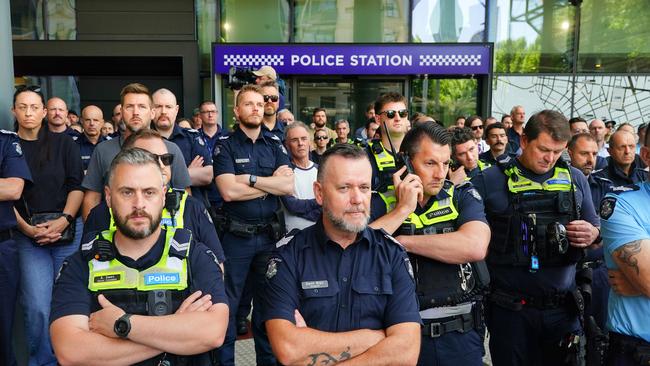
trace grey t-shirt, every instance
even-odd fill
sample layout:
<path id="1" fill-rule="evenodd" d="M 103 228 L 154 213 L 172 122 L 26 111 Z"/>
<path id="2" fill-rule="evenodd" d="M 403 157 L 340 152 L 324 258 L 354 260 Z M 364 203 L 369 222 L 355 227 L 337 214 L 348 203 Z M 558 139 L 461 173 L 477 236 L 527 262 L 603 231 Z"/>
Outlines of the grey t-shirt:
<path id="1" fill-rule="evenodd" d="M 82 187 L 86 190 L 103 193 L 104 186 L 107 182 L 109 168 L 112 161 L 119 152 L 124 141 L 123 137 L 106 140 L 97 145 L 91 157 L 86 175 L 83 180 Z M 165 140 L 163 141 L 167 147 L 168 151 L 174 155 L 174 159 L 172 165 L 172 178 L 171 183 L 172 187 L 183 189 L 191 185 L 190 177 L 181 151 L 176 144 Z"/>

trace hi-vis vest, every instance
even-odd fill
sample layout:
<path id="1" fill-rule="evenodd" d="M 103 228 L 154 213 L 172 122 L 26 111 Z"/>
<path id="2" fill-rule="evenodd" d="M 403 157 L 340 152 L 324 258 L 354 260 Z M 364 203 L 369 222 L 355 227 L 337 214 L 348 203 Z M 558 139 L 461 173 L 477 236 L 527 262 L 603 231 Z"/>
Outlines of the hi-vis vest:
<path id="1" fill-rule="evenodd" d="M 392 176 L 396 171 L 396 161 L 392 154 L 386 150 L 380 140 L 368 141 L 368 147 L 374 159 L 379 172 L 379 184 L 375 190 L 380 196 L 382 200 L 386 205 L 388 211 L 392 210 L 395 206 L 396 202 L 395 191 L 392 181 Z"/>
<path id="2" fill-rule="evenodd" d="M 161 225 L 166 228 L 173 228 L 180 229 L 184 228 L 184 215 L 185 205 L 187 200 L 188 194 L 186 191 L 183 191 L 181 197 L 180 204 L 178 210 L 174 213 L 173 218 L 169 210 L 165 207 L 163 208 L 161 216 Z M 113 213 L 111 208 L 109 209 L 110 217 L 110 221 L 109 230 L 115 231 L 116 229 Z M 168 190 L 171 192 L 171 188 Z"/>
<path id="3" fill-rule="evenodd" d="M 100 261 L 94 258 L 88 261 L 89 268 L 88 289 L 93 292 L 101 292 L 109 290 L 135 290 L 139 291 L 166 290 L 182 291 L 188 287 L 188 273 L 187 258 L 189 254 L 191 237 L 188 230 L 179 230 L 167 229 L 165 233 L 165 245 L 160 260 L 152 266 L 142 271 L 128 267 L 115 258 L 108 261 Z M 115 231 L 107 230 L 100 234 L 103 239 L 112 242 Z M 99 234 L 96 239 L 89 243 L 82 245 L 82 251 L 90 253 L 96 240 L 100 239 Z"/>
<path id="4" fill-rule="evenodd" d="M 532 272 L 544 266 L 563 266 L 577 262 L 583 255 L 584 251 L 568 244 L 568 238 L 560 245 L 548 234 L 554 227 L 566 225 L 579 217 L 570 169 L 564 162 L 559 161 L 553 169 L 553 175 L 540 184 L 524 176 L 512 160 L 497 163 L 508 178 L 507 183 L 509 194 L 509 208 L 507 212 L 499 214 L 486 210 L 492 233 L 487 262 L 495 265 L 528 266 Z"/>
<path id="5" fill-rule="evenodd" d="M 473 300 L 486 289 L 489 284 L 489 275 L 484 261 L 474 263 L 450 264 L 415 254 L 409 253 L 410 260 L 413 266 L 416 283 L 416 289 L 421 311 L 429 308 L 454 305 Z M 446 181 L 443 187 L 448 197 L 436 201 L 422 214 L 411 213 L 399 229 L 399 235 L 427 235 L 448 233 L 456 230 L 456 221 L 459 215 L 453 201 L 455 189 L 451 182 Z"/>

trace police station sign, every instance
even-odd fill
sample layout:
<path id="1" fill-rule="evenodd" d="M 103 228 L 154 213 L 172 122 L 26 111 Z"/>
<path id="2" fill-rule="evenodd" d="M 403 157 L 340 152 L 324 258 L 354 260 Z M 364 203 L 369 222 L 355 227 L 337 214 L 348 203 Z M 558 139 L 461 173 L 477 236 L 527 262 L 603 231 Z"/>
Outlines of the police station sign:
<path id="1" fill-rule="evenodd" d="M 288 75 L 317 75 L 321 74 L 366 75 L 396 75 L 435 74 L 444 75 L 489 74 L 491 70 L 491 44 L 307 44 L 220 44 L 213 44 L 214 68 L 216 74 L 227 74 L 233 66 L 248 66 L 256 68 L 266 65 L 272 66 L 278 73 Z"/>

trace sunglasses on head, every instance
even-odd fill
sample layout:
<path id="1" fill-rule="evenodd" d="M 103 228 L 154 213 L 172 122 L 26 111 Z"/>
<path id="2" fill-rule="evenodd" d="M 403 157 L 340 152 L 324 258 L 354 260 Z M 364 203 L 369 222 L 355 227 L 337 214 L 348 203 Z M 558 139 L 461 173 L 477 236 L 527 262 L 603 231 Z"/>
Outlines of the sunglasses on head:
<path id="1" fill-rule="evenodd" d="M 315 137 L 315 140 L 327 140 L 328 138 L 328 136 L 319 136 Z"/>
<path id="2" fill-rule="evenodd" d="M 479 125 L 475 126 L 471 126 L 471 129 L 475 131 L 479 129 L 483 129 L 483 126 Z"/>
<path id="3" fill-rule="evenodd" d="M 174 157 L 174 155 L 170 153 L 165 153 L 167 154 L 163 154 L 157 155 L 159 154 L 154 154 L 161 163 L 165 166 L 169 166 L 173 163 Z"/>
<path id="4" fill-rule="evenodd" d="M 279 96 L 275 95 L 263 95 L 264 101 L 265 102 L 269 102 L 269 101 L 273 102 L 277 102 L 279 100 Z"/>
<path id="5" fill-rule="evenodd" d="M 15 87 L 16 92 L 30 91 L 38 93 L 41 92 L 41 87 L 37 85 L 19 85 Z"/>
<path id="6" fill-rule="evenodd" d="M 400 118 L 406 118 L 408 115 L 408 110 L 404 109 L 398 111 L 394 110 L 388 110 L 380 112 L 379 114 L 385 114 L 387 118 L 391 119 L 395 117 L 396 114 L 399 114 Z"/>

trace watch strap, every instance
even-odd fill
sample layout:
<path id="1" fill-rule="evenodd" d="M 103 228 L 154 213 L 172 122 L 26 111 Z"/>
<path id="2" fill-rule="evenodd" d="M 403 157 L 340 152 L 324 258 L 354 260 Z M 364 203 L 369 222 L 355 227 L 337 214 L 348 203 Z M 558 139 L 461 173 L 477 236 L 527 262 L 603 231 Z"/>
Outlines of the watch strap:
<path id="1" fill-rule="evenodd" d="M 114 326 L 114 330 L 115 334 L 119 336 L 121 338 L 127 338 L 129 333 L 130 333 L 131 327 L 130 319 L 129 318 L 133 315 L 131 314 L 126 313 L 121 316 L 121 317 L 117 319 Z M 120 326 L 123 322 L 126 326 L 126 330 L 122 331 Z"/>

